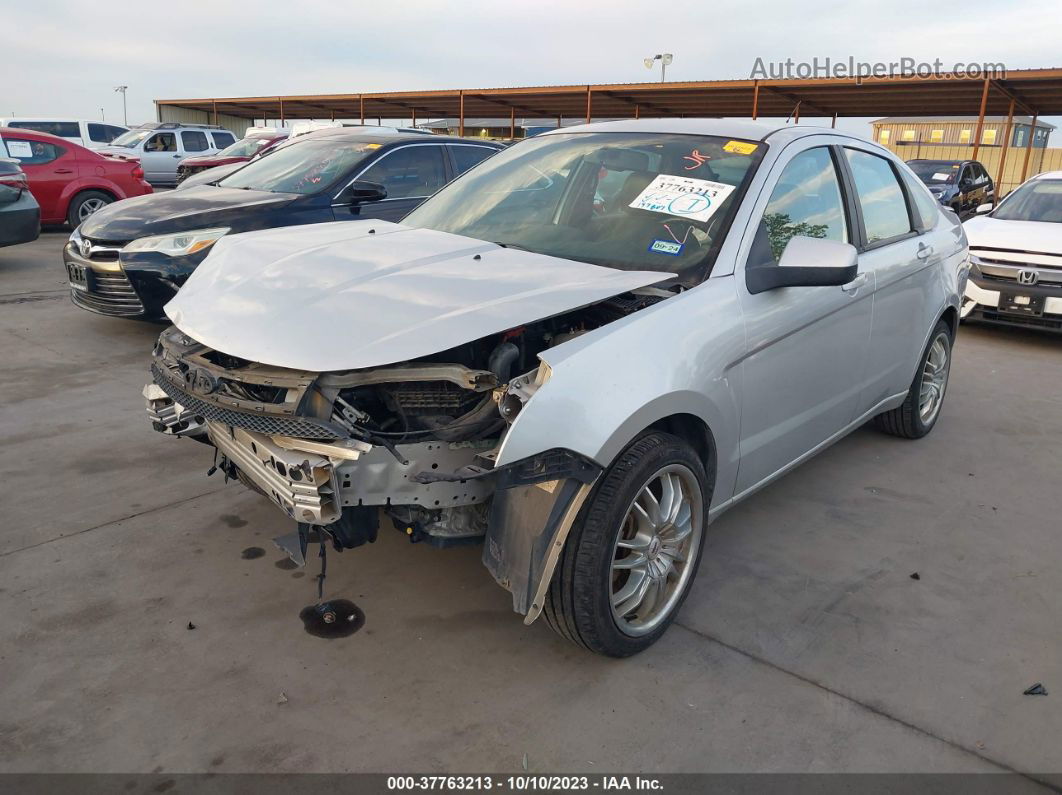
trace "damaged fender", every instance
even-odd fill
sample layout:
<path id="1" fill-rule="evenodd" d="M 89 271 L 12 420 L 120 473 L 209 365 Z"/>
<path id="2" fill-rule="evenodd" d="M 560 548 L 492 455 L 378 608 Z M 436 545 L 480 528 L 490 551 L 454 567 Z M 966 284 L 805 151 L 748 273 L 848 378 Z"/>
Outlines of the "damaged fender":
<path id="1" fill-rule="evenodd" d="M 543 597 L 568 534 L 598 475 L 645 429 L 678 416 L 691 419 L 704 428 L 703 444 L 694 444 L 707 452 L 706 468 L 713 480 L 710 516 L 717 516 L 731 499 L 737 474 L 740 395 L 745 334 L 732 276 L 718 277 L 667 301 L 540 353 L 549 376 L 518 413 L 498 453 L 497 468 L 504 470 L 556 458 L 557 450 L 598 470 L 592 480 L 571 473 L 503 487 L 498 481 L 483 560 L 498 582 L 513 593 L 514 609 L 530 624 L 542 611 Z M 602 396 L 606 399 L 586 400 L 586 395 Z"/>

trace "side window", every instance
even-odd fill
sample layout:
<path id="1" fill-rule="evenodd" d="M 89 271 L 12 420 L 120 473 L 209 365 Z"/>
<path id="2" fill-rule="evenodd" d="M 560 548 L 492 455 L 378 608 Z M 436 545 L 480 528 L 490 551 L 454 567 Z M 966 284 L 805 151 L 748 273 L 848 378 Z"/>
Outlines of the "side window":
<path id="1" fill-rule="evenodd" d="M 857 150 L 845 148 L 845 152 L 852 174 L 867 236 L 867 241 L 871 244 L 906 234 L 912 229 L 904 194 L 891 164 L 887 159 Z"/>
<path id="2" fill-rule="evenodd" d="M 54 144 L 11 137 L 5 137 L 10 158 L 18 159 L 22 165 L 41 165 L 55 161 L 64 154 L 66 150 Z"/>
<path id="3" fill-rule="evenodd" d="M 457 168 L 457 173 L 461 174 L 494 154 L 496 150 L 486 147 L 470 145 L 460 145 L 450 147 L 451 152 L 453 153 Z"/>
<path id="4" fill-rule="evenodd" d="M 226 132 L 213 132 L 212 135 L 215 147 L 219 149 L 223 149 L 233 144 L 235 139 L 232 135 Z"/>
<path id="5" fill-rule="evenodd" d="M 99 143 L 110 143 L 117 135 L 116 128 L 112 126 L 99 123 L 87 123 L 89 138 L 91 141 Z"/>
<path id="6" fill-rule="evenodd" d="M 388 198 L 401 198 L 424 197 L 432 194 L 445 183 L 445 176 L 442 147 L 435 145 L 412 145 L 385 154 L 382 159 L 368 169 L 359 179 L 365 181 L 382 184 L 386 188 Z"/>
<path id="7" fill-rule="evenodd" d="M 59 137 L 70 138 L 80 138 L 81 134 L 78 122 L 49 122 L 43 121 L 39 122 L 27 121 L 23 122 L 17 121 L 9 122 L 9 127 L 15 127 L 39 132 L 48 133 Z"/>
<path id="8" fill-rule="evenodd" d="M 939 207 L 937 201 L 929 192 L 925 185 L 917 178 L 903 171 L 903 177 L 907 185 L 908 191 L 913 198 L 916 211 L 921 221 L 921 227 L 925 230 L 933 229 L 939 218 Z"/>
<path id="9" fill-rule="evenodd" d="M 819 147 L 800 153 L 785 166 L 772 193 L 758 228 L 749 259 L 749 266 L 777 265 L 786 246 L 791 238 L 801 236 L 848 242 L 848 233 L 840 182 L 829 148 Z"/>
<path id="10" fill-rule="evenodd" d="M 183 147 L 186 152 L 199 152 L 207 150 L 209 147 L 206 134 L 200 131 L 182 131 L 181 136 Z"/>
<path id="11" fill-rule="evenodd" d="M 144 152 L 177 152 L 176 137 L 174 133 L 158 133 L 148 139 L 144 146 Z"/>
<path id="12" fill-rule="evenodd" d="M 112 141 L 116 138 L 128 131 L 124 128 L 111 125 L 103 125 L 106 130 L 107 137 L 108 142 Z"/>

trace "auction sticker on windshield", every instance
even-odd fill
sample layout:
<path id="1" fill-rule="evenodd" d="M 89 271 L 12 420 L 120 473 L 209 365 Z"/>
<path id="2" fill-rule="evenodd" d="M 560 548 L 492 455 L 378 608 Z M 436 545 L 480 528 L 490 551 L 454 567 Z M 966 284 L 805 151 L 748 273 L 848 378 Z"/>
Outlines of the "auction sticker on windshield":
<path id="1" fill-rule="evenodd" d="M 689 219 L 701 222 L 707 222 L 735 188 L 731 185 L 712 181 L 674 175 L 660 174 L 630 203 L 630 207 Z"/>

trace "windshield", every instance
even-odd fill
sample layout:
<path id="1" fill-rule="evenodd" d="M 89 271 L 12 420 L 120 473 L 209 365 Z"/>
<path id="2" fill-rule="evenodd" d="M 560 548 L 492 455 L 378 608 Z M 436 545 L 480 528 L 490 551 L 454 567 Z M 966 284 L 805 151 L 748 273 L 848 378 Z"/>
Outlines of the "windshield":
<path id="1" fill-rule="evenodd" d="M 403 225 L 439 230 L 545 254 L 626 270 L 645 270 L 677 273 L 684 282 L 695 283 L 705 276 L 729 225 L 730 212 L 767 147 L 763 144 L 717 137 L 646 133 L 560 133 L 531 138 L 493 156 L 436 194 L 403 220 Z"/>
<path id="2" fill-rule="evenodd" d="M 134 147 L 156 130 L 131 130 L 124 133 L 112 141 L 109 145 L 130 148 Z"/>
<path id="3" fill-rule="evenodd" d="M 374 143 L 340 142 L 333 139 L 315 140 L 308 139 L 271 150 L 269 155 L 250 162 L 244 167 L 215 183 L 221 187 L 310 195 L 320 193 L 345 176 L 380 145 Z"/>
<path id="4" fill-rule="evenodd" d="M 216 157 L 249 157 L 255 154 L 274 139 L 266 137 L 251 137 L 242 139 L 217 153 Z"/>
<path id="5" fill-rule="evenodd" d="M 1005 220 L 1062 223 L 1062 180 L 1036 180 L 1020 187 L 1007 197 L 991 215 L 994 219 Z"/>
<path id="6" fill-rule="evenodd" d="M 960 167 L 960 163 L 949 161 L 924 161 L 914 160 L 906 163 L 926 185 L 943 185 L 953 183 Z"/>

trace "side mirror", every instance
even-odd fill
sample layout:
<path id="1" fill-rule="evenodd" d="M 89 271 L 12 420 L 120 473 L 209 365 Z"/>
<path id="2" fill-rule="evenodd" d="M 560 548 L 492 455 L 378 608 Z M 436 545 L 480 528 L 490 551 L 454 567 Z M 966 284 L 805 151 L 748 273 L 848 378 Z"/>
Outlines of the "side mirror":
<path id="1" fill-rule="evenodd" d="M 756 294 L 781 287 L 798 286 L 837 286 L 847 284 L 856 278 L 858 271 L 857 261 L 858 251 L 851 244 L 825 239 L 796 236 L 789 240 L 777 265 L 768 265 L 746 268 L 746 283 L 750 293 Z"/>
<path id="2" fill-rule="evenodd" d="M 993 208 L 993 203 L 984 203 L 975 208 L 975 214 L 984 214 L 990 212 Z"/>
<path id="3" fill-rule="evenodd" d="M 337 203 L 342 204 L 357 205 L 379 201 L 387 198 L 387 189 L 381 184 L 363 181 L 356 181 L 347 186 L 337 199 Z"/>

